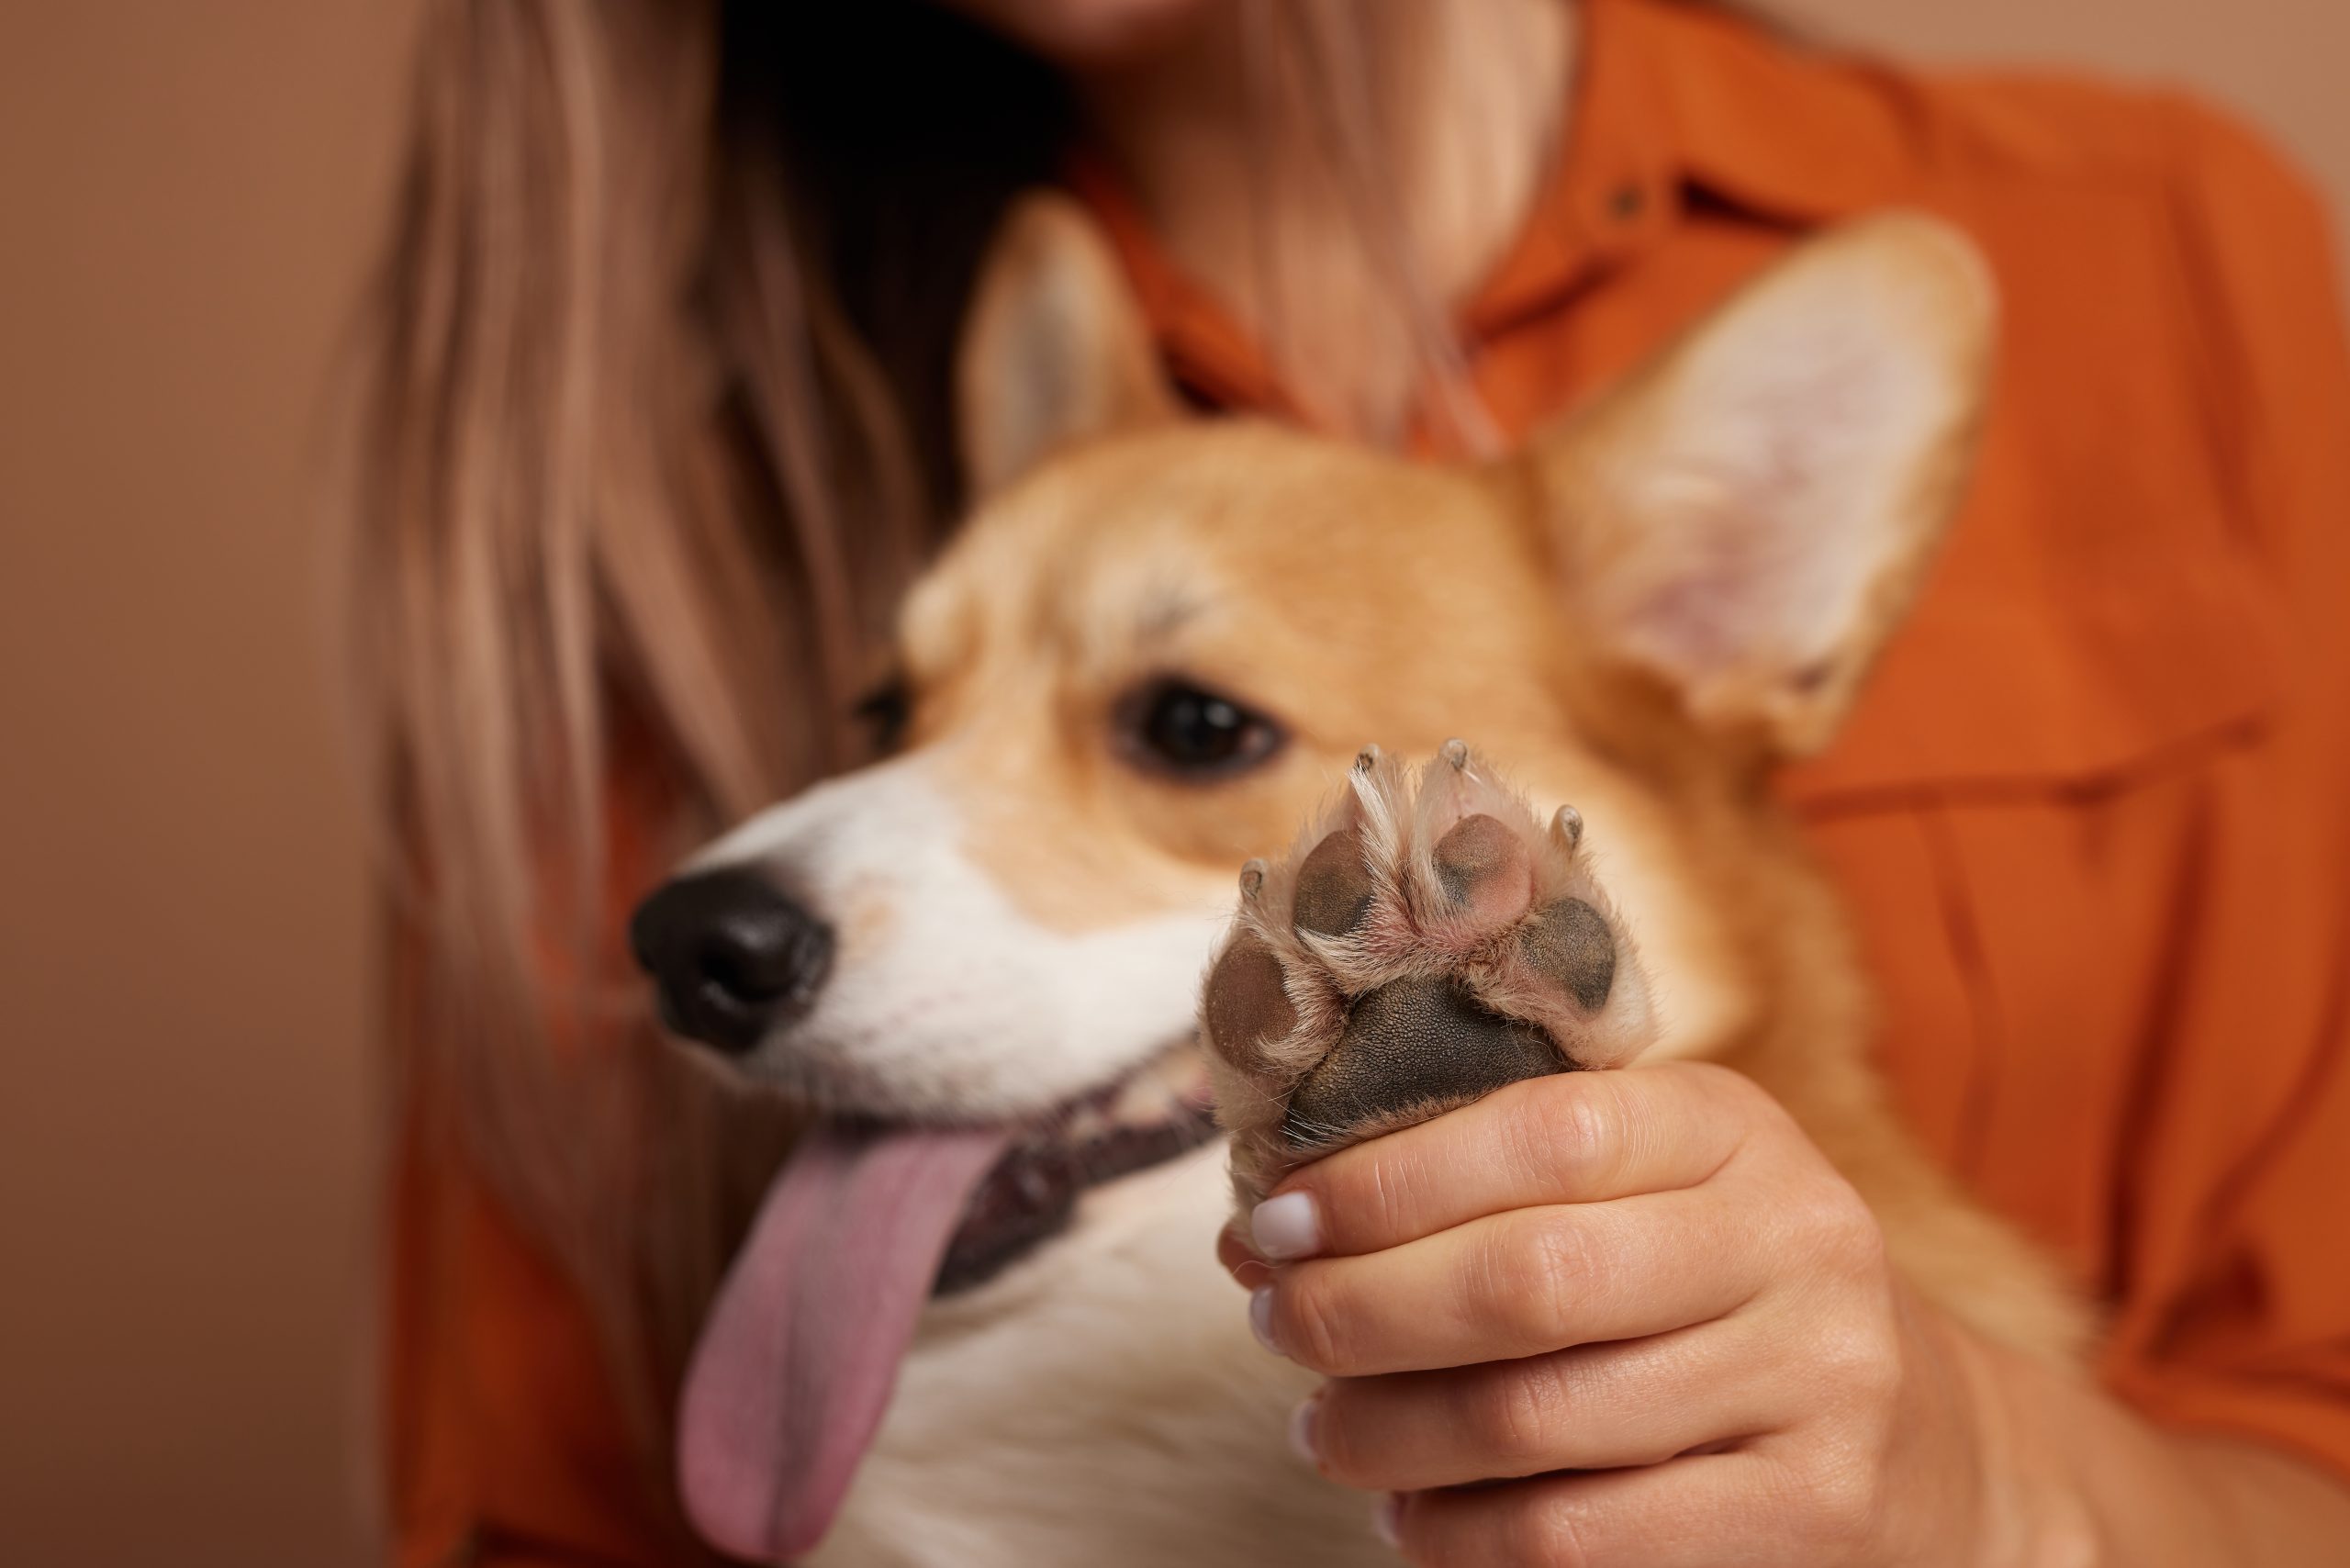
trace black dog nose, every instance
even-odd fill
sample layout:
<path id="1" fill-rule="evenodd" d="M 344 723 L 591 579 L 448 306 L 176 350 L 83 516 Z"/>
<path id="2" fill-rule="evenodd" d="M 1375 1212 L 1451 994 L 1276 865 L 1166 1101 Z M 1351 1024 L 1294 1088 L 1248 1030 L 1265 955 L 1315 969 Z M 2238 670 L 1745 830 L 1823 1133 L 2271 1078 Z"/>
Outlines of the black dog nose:
<path id="1" fill-rule="evenodd" d="M 820 988 L 829 969 L 833 947 L 831 929 L 762 878 L 747 870 L 727 869 L 687 876 L 666 883 L 639 905 L 631 922 L 631 941 L 637 961 L 655 980 L 663 1019 L 673 1031 L 735 1056 L 751 1050 L 779 1018 L 803 1006 Z"/>

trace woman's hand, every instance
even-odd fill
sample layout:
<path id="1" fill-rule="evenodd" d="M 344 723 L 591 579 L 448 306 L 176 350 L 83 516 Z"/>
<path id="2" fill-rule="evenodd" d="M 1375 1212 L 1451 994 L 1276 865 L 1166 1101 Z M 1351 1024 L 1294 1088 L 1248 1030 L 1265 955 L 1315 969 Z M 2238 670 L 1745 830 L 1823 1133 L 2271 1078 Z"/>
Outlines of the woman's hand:
<path id="1" fill-rule="evenodd" d="M 1904 1563 L 1933 1568 L 2281 1568 L 2338 1563 L 2350 1535 L 2350 1490 L 2295 1459 L 2238 1440 L 2163 1432 L 2087 1383 L 1974 1339 L 1907 1291 L 1889 1268 L 1878 1225 L 1856 1193 L 1774 1101 L 1740 1076 L 1699 1063 L 1523 1081 L 1438 1119 L 1354 1147 L 1292 1174 L 1255 1213 L 1249 1240 L 1226 1232 L 1221 1253 L 1251 1295 L 1251 1320 L 1270 1346 L 1333 1379 L 1298 1415 L 1298 1444 L 1334 1480 L 1390 1494 L 1381 1529 L 1416 1563 L 1585 1568 Z"/>
<path id="2" fill-rule="evenodd" d="M 2021 1516 L 1987 1450 L 1979 1368 L 1985 1353 L 1905 1290 L 1889 1267 L 1878 1223 L 1854 1191 L 1773 1100 L 1740 1075 L 1703 1064 L 1529 1080 L 1434 1121 L 1348 1149 L 1295 1173 L 1255 1213 L 1252 1247 L 1227 1236 L 1225 1260 L 1253 1291 L 1251 1319 L 1272 1348 L 1333 1380 L 1299 1413 L 1296 1436 L 1326 1475 L 1393 1495 L 1381 1525 L 1416 1562 L 1454 1564 L 1673 1565 L 2021 1562 Z"/>

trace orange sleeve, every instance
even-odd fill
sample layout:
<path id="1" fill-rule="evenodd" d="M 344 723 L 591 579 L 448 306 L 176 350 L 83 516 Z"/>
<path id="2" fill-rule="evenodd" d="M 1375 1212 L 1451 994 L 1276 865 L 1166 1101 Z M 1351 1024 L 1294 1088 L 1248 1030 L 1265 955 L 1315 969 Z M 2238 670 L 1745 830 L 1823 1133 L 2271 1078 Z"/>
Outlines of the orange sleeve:
<path id="1" fill-rule="evenodd" d="M 385 1402 L 391 1518 L 397 1568 L 542 1564 L 630 1568 L 708 1561 L 684 1538 L 665 1496 L 666 1474 L 645 1454 L 621 1408 L 604 1346 L 576 1290 L 546 1249 L 521 1226 L 489 1185 L 412 1107 L 397 1131 L 389 1200 Z M 394 1029 L 415 1027 L 416 940 L 405 932 L 394 935 Z"/>
<path id="2" fill-rule="evenodd" d="M 401 1568 L 501 1564 L 646 1565 L 683 1561 L 619 1406 L 597 1336 L 579 1300 L 553 1261 L 518 1227 L 486 1185 L 452 1159 L 426 1153 L 413 1126 L 403 1135 L 393 1188 L 386 1403 L 395 1562 Z"/>
<path id="3" fill-rule="evenodd" d="M 534 1235 L 432 1114 L 432 1097 L 450 1089 L 428 1081 L 410 1085 L 391 1153 L 384 1404 L 391 1518 L 397 1568 L 443 1568 L 447 1565 L 638 1568 L 716 1562 L 689 1534 L 675 1500 L 666 1453 L 656 1452 L 624 1406 L 608 1338 L 600 1332 L 579 1289 L 543 1238 Z M 676 789 L 632 715 L 621 711 L 607 780 L 603 950 L 594 962 L 626 976 L 625 913 L 666 862 L 660 825 L 676 817 Z M 411 921 L 392 922 L 387 977 L 389 1044 L 412 1058 L 427 1027 L 424 935 Z M 570 1047 L 592 1055 L 634 1048 L 627 1020 L 589 1023 L 575 1015 L 565 1030 L 592 1029 Z M 577 962 L 553 946 L 543 950 L 545 994 L 578 989 Z"/>
<path id="4" fill-rule="evenodd" d="M 2241 543 L 2273 594 L 2285 692 L 2256 743 L 2224 759 L 2205 801 L 2176 974 L 2155 1003 L 2172 1021 L 2167 1052 L 2151 1080 L 2130 1148 L 2123 1249 L 2129 1270 L 2104 1371 L 2116 1390 L 2165 1423 L 2235 1433 L 2296 1451 L 2350 1481 L 2350 371 L 2323 210 L 2297 177 L 2253 138 L 2206 110 L 2181 106 L 2172 118 L 2181 154 L 2175 218 L 2202 359 Z"/>

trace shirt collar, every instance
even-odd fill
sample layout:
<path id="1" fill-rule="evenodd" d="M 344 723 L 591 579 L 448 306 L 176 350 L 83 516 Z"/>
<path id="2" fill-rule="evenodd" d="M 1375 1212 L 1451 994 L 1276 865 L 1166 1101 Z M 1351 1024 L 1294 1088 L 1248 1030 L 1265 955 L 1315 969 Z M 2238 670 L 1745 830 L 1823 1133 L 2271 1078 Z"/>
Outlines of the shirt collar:
<path id="1" fill-rule="evenodd" d="M 1557 303 L 1669 234 L 1693 195 L 1763 219 L 1806 228 L 1901 200 L 1914 185 L 1918 161 L 1908 85 L 1887 71 L 1824 58 L 1753 19 L 1692 0 L 1583 0 L 1576 91 L 1561 148 L 1517 240 L 1460 311 L 1460 328 L 1472 342 Z M 1210 402 L 1298 416 L 1266 356 L 1214 297 L 1169 261 L 1114 169 L 1097 153 L 1080 150 L 1068 161 L 1066 180 L 1106 229 L 1178 379 Z"/>
<path id="2" fill-rule="evenodd" d="M 1210 406 L 1255 409 L 1299 424 L 1309 422 L 1284 387 L 1266 353 L 1206 288 L 1181 270 L 1164 253 L 1119 174 L 1100 152 L 1080 145 L 1065 161 L 1062 179 L 1094 216 L 1107 236 L 1158 342 L 1168 370 L 1181 386 Z"/>
<path id="3" fill-rule="evenodd" d="M 1548 306 L 1668 234 L 1693 196 L 1762 218 L 1807 228 L 1894 202 L 1913 184 L 1908 141 L 1898 124 L 1904 95 L 1894 77 L 1869 67 L 1832 62 L 1749 17 L 1689 0 L 1583 0 L 1576 93 L 1563 149 L 1516 244 L 1466 306 L 1462 324 L 1473 338 Z"/>
<path id="4" fill-rule="evenodd" d="M 1864 59 L 1825 51 L 1793 34 L 1718 6 L 1659 0 L 1587 0 L 1590 9 L 1629 35 L 1627 56 L 1636 57 L 1670 127 L 1673 155 L 1687 181 L 1736 207 L 1807 225 L 1830 221 L 1905 199 L 1917 186 L 1921 163 L 1915 87 L 1901 74 Z"/>

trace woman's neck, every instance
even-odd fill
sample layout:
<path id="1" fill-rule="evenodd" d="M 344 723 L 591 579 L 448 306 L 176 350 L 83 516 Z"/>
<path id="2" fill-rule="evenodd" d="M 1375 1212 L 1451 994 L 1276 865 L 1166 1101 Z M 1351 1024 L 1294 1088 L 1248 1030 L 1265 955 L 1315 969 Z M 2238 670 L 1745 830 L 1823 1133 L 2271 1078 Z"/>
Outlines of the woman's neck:
<path id="1" fill-rule="evenodd" d="M 1485 276 L 1523 227 L 1559 139 L 1569 91 L 1577 17 L 1572 0 L 1447 0 L 1440 3 L 1228 0 L 1213 22 L 1148 61 L 1095 73 L 1078 84 L 1091 126 L 1122 167 L 1173 262 L 1209 288 L 1264 345 L 1292 394 L 1315 420 L 1360 438 L 1390 443 L 1402 434 L 1450 308 Z"/>

